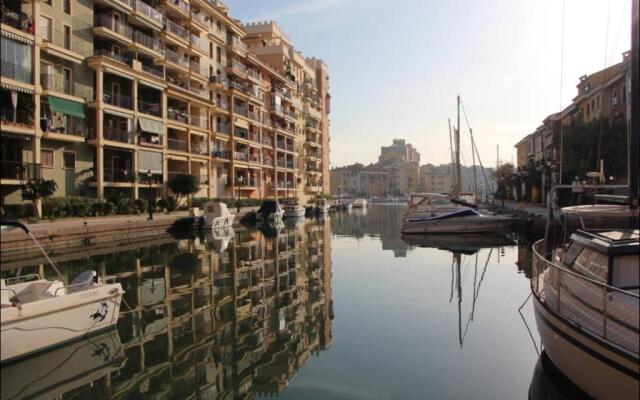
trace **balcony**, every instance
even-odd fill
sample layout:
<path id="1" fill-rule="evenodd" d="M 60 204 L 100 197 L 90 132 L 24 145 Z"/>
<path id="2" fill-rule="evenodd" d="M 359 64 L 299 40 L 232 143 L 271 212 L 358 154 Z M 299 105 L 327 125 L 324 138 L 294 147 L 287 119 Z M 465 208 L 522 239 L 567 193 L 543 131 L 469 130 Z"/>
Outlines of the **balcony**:
<path id="1" fill-rule="evenodd" d="M 116 93 L 112 93 L 104 90 L 103 97 L 103 101 L 107 104 L 131 110 L 132 108 L 132 98 L 128 96 Z"/>
<path id="2" fill-rule="evenodd" d="M 130 61 L 130 59 L 120 54 L 116 53 L 111 50 L 102 49 L 98 49 L 94 51 L 93 56 L 96 57 L 105 57 L 117 62 L 123 63 L 124 64 L 129 65 Z"/>
<path id="3" fill-rule="evenodd" d="M 234 159 L 236 160 L 248 162 L 248 153 L 244 152 L 240 152 L 236 151 L 235 153 L 234 151 Z"/>
<path id="4" fill-rule="evenodd" d="M 54 126 L 53 120 L 47 119 L 41 119 L 41 128 L 45 133 L 45 137 L 52 137 L 56 135 L 66 135 L 78 138 L 82 138 L 86 137 L 89 131 L 89 127 L 86 120 L 70 116 L 65 116 L 64 123 L 60 126 Z"/>
<path id="5" fill-rule="evenodd" d="M 170 108 L 167 111 L 167 117 L 168 119 L 182 123 L 188 123 L 189 119 L 189 115 L 187 114 L 185 110 L 182 110 Z"/>
<path id="6" fill-rule="evenodd" d="M 126 129 L 119 128 L 110 126 L 105 126 L 103 129 L 103 137 L 105 140 L 109 140 L 124 143 L 130 144 L 134 144 L 135 140 L 135 133 Z"/>
<path id="7" fill-rule="evenodd" d="M 78 84 L 77 82 L 73 82 L 66 80 L 64 80 L 62 75 L 54 74 L 40 74 L 40 82 L 44 91 L 52 91 L 83 98 L 88 101 L 93 101 L 93 91 L 92 87 Z"/>
<path id="8" fill-rule="evenodd" d="M 80 65 L 85 58 L 91 54 L 92 47 L 90 43 L 80 39 L 70 32 L 67 34 L 62 30 L 49 29 L 48 31 L 44 30 L 39 34 L 42 40 L 42 44 L 41 49 L 45 52 L 51 55 L 73 62 Z"/>
<path id="9" fill-rule="evenodd" d="M 191 153 L 201 155 L 208 155 L 207 143 L 204 141 L 197 141 L 197 140 L 191 142 Z"/>
<path id="10" fill-rule="evenodd" d="M 234 113 L 245 117 L 248 117 L 248 109 L 245 107 L 237 106 L 237 104 L 234 108 Z"/>
<path id="11" fill-rule="evenodd" d="M 136 175 L 132 169 L 122 169 L 112 168 L 106 167 L 108 168 L 104 168 L 103 173 L 104 173 L 103 178 L 105 182 L 118 183 L 132 183 L 136 181 Z"/>
<path id="12" fill-rule="evenodd" d="M 242 41 L 242 40 L 235 36 L 230 36 L 228 44 L 231 50 L 242 56 L 245 56 L 247 51 L 247 46 Z"/>
<path id="13" fill-rule="evenodd" d="M 262 81 L 262 77 L 261 73 L 252 69 L 248 69 L 247 74 L 249 78 L 259 83 Z"/>
<path id="14" fill-rule="evenodd" d="M 2 7 L 0 9 L 0 22 L 9 26 L 16 29 L 32 35 L 34 34 L 34 26 L 29 24 L 29 16 L 23 13 L 15 12 L 8 8 Z"/>
<path id="15" fill-rule="evenodd" d="M 3 125 L 11 125 L 19 127 L 32 128 L 34 124 L 33 112 L 22 109 L 15 110 L 10 107 L 0 107 L 0 120 Z"/>
<path id="16" fill-rule="evenodd" d="M 142 100 L 138 100 L 138 111 L 147 114 L 159 117 L 163 116 L 162 115 L 162 113 L 161 104 L 156 102 L 149 102 Z"/>
<path id="17" fill-rule="evenodd" d="M 216 107 L 220 109 L 227 110 L 229 109 L 229 102 L 225 99 L 220 98 L 216 98 Z"/>
<path id="18" fill-rule="evenodd" d="M 19 65 L 8 62 L 3 59 L 0 64 L 1 68 L 1 73 L 2 77 L 3 77 L 30 84 L 33 84 L 33 72 L 31 66 L 27 66 Z"/>
<path id="19" fill-rule="evenodd" d="M 196 50 L 199 54 L 204 55 L 208 55 L 208 49 L 206 46 L 205 42 L 201 41 L 200 37 L 197 36 L 191 33 L 189 35 L 189 42 L 191 50 Z"/>
<path id="20" fill-rule="evenodd" d="M 166 61 L 185 69 L 189 69 L 190 65 L 188 59 L 178 53 L 166 48 L 165 51 L 165 57 Z"/>
<path id="21" fill-rule="evenodd" d="M 255 111 L 248 111 L 247 114 L 249 119 L 250 119 L 257 122 L 261 122 L 261 116 L 259 112 Z"/>
<path id="22" fill-rule="evenodd" d="M 185 1 L 179 0 L 162 0 L 162 6 L 166 12 L 177 17 L 189 17 L 189 5 L 184 2 Z"/>
<path id="23" fill-rule="evenodd" d="M 160 31 L 163 27 L 164 17 L 162 13 L 141 0 L 130 0 L 133 7 L 133 13 L 129 14 L 129 18 L 130 22 L 152 29 Z"/>
<path id="24" fill-rule="evenodd" d="M 200 75 L 203 79 L 206 75 L 206 69 L 202 67 L 200 63 L 196 61 L 190 60 L 189 63 L 189 69 L 191 72 Z"/>
<path id="25" fill-rule="evenodd" d="M 27 181 L 42 178 L 41 164 L 30 163 L 26 163 L 19 161 L 8 161 L 2 160 L 0 163 L 0 178 L 3 180 L 10 180 Z"/>
<path id="26" fill-rule="evenodd" d="M 260 154 L 252 153 L 250 153 L 248 158 L 249 160 L 249 162 L 256 163 L 260 163 L 261 161 L 261 159 Z"/>
<path id="27" fill-rule="evenodd" d="M 230 129 L 228 124 L 222 123 L 217 123 L 216 126 L 216 131 L 217 133 L 221 133 L 227 135 L 229 135 Z"/>
<path id="28" fill-rule="evenodd" d="M 140 145 L 156 147 L 163 147 L 163 139 L 162 135 L 159 135 L 145 132 L 141 132 L 138 138 L 138 144 Z"/>
<path id="29" fill-rule="evenodd" d="M 165 77 L 164 73 L 164 69 L 161 67 L 153 65 L 149 65 L 141 64 L 142 71 L 155 76 L 159 78 L 164 79 Z"/>
<path id="30" fill-rule="evenodd" d="M 125 45 L 130 45 L 132 42 L 132 28 L 128 25 L 122 22 L 123 21 L 114 20 L 110 14 L 98 14 L 94 16 L 94 35 L 107 39 L 114 40 Z"/>
<path id="31" fill-rule="evenodd" d="M 191 15 L 192 21 L 196 22 L 197 26 L 198 25 L 205 30 L 205 31 L 209 29 L 209 25 L 210 25 L 209 21 L 207 17 L 201 13 L 197 13 L 192 11 L 190 15 Z"/>
<path id="32" fill-rule="evenodd" d="M 210 88 L 212 85 L 214 88 L 218 87 L 223 88 L 225 89 L 229 87 L 229 81 L 226 79 L 216 75 L 213 75 L 209 77 Z"/>
<path id="33" fill-rule="evenodd" d="M 143 32 L 138 30 L 134 30 L 132 36 L 135 48 L 143 51 L 154 58 L 161 58 L 163 53 L 160 41 L 156 38 L 152 36 L 148 35 Z"/>
<path id="34" fill-rule="evenodd" d="M 167 143 L 168 143 L 168 147 L 169 149 L 178 151 L 187 152 L 188 150 L 188 144 L 186 140 L 182 140 L 174 138 L 168 138 Z"/>
<path id="35" fill-rule="evenodd" d="M 184 43 L 184 45 L 189 45 L 189 33 L 187 30 L 171 20 L 166 20 L 166 31 L 174 35 Z"/>
<path id="36" fill-rule="evenodd" d="M 224 159 L 229 159 L 230 157 L 230 152 L 227 150 L 214 150 L 216 151 L 212 151 L 212 157 Z"/>
<path id="37" fill-rule="evenodd" d="M 197 115 L 191 115 L 190 118 L 190 125 L 194 126 L 198 128 L 206 130 L 208 127 L 208 118 L 207 116 Z"/>

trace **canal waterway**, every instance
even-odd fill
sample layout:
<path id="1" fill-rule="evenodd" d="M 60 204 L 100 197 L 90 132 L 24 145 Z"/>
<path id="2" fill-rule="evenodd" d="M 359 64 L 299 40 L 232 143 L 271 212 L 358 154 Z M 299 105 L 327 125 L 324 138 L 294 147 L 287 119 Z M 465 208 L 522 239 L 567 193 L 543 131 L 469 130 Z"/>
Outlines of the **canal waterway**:
<path id="1" fill-rule="evenodd" d="M 126 292 L 116 332 L 106 333 L 2 368 L 2 399 L 14 399 L 43 397 L 136 399 L 141 398 L 183 399 L 187 398 L 216 399 L 279 397 L 286 399 L 525 399 L 532 393 L 554 393 L 538 358 L 539 343 L 530 301 L 519 311 L 529 294 L 528 267 L 531 252 L 528 242 L 513 235 L 402 237 L 399 233 L 403 206 L 372 204 L 368 209 L 334 213 L 323 219 L 305 219 L 278 229 L 249 227 L 223 233 L 161 239 L 152 246 L 66 258 L 57 265 L 69 278 L 91 268 L 120 282 Z M 53 271 L 44 266 L 26 266 L 19 273 L 44 272 L 54 279 Z M 6 277 L 17 271 L 2 271 Z"/>

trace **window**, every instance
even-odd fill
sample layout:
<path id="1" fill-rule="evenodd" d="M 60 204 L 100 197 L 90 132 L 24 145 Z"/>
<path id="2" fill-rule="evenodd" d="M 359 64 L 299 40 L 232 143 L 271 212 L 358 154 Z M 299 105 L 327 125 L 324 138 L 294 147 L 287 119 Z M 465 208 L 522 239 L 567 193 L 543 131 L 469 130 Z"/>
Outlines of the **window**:
<path id="1" fill-rule="evenodd" d="M 218 45 L 216 48 L 216 58 L 218 63 L 221 63 L 222 61 L 222 54 L 221 49 Z"/>
<path id="2" fill-rule="evenodd" d="M 2 57 L 2 64 L 3 66 L 1 70 L 2 76 L 28 83 L 33 83 L 32 68 L 32 46 L 15 41 L 4 36 L 0 37 L 0 44 Z"/>
<path id="3" fill-rule="evenodd" d="M 618 102 L 617 95 L 617 91 L 615 88 L 612 93 L 612 105 L 616 106 Z"/>
<path id="4" fill-rule="evenodd" d="M 42 167 L 49 168 L 53 168 L 54 166 L 54 152 L 52 149 L 48 149 L 42 148 L 41 151 L 41 161 Z"/>
<path id="5" fill-rule="evenodd" d="M 67 151 L 65 151 L 63 156 L 64 160 L 64 168 L 67 169 L 75 169 L 76 156 L 75 152 Z"/>
<path id="6" fill-rule="evenodd" d="M 73 94 L 72 91 L 72 74 L 71 69 L 63 67 L 62 70 L 63 83 L 63 87 L 64 93 L 69 94 Z"/>
<path id="7" fill-rule="evenodd" d="M 622 90 L 622 103 L 626 103 L 627 99 L 627 90 L 626 85 L 623 85 Z"/>
<path id="8" fill-rule="evenodd" d="M 52 5 L 52 0 L 44 0 L 44 3 L 48 5 Z"/>
<path id="9" fill-rule="evenodd" d="M 71 49 L 71 27 L 67 25 L 64 25 L 63 30 L 63 44 L 65 49 Z"/>
<path id="10" fill-rule="evenodd" d="M 69 14 L 70 16 L 71 12 L 71 1 L 69 0 L 63 0 L 63 9 L 64 13 Z"/>
<path id="11" fill-rule="evenodd" d="M 40 19 L 40 23 L 41 35 L 42 39 L 51 42 L 52 40 L 52 19 L 46 16 L 42 15 Z"/>

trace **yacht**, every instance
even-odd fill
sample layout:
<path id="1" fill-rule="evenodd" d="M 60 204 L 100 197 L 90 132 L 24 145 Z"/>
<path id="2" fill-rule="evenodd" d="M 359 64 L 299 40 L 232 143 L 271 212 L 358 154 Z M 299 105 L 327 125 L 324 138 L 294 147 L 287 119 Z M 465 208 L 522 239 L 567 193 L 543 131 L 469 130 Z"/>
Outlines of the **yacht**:
<path id="1" fill-rule="evenodd" d="M 509 229 L 515 220 L 511 217 L 490 215 L 479 212 L 476 208 L 463 203 L 452 200 L 446 195 L 431 193 L 412 193 L 409 198 L 409 208 L 403 217 L 402 234 L 460 233 L 474 233 L 499 232 Z"/>
<path id="2" fill-rule="evenodd" d="M 264 200 L 256 214 L 256 219 L 259 221 L 278 221 L 282 219 L 284 212 L 277 200 Z"/>
<path id="3" fill-rule="evenodd" d="M 209 202 L 204 205 L 204 215 L 197 220 L 202 228 L 208 230 L 214 230 L 232 226 L 234 221 L 235 217 L 228 209 L 226 204 L 221 202 Z"/>
<path id="4" fill-rule="evenodd" d="M 318 215 L 324 215 L 328 213 L 330 209 L 330 206 L 328 200 L 324 198 L 317 198 L 314 202 L 314 212 Z"/>
<path id="5" fill-rule="evenodd" d="M 579 231 L 572 235 L 569 244 L 553 249 L 545 239 L 534 243 L 531 285 L 537 327 L 546 353 L 555 366 L 582 390 L 592 397 L 598 399 L 611 398 L 612 394 L 619 399 L 640 399 L 639 315 L 640 311 L 639 248 L 640 235 L 638 230 L 618 230 Z M 545 258 L 549 249 L 550 259 Z"/>
<path id="6" fill-rule="evenodd" d="M 352 206 L 354 208 L 366 208 L 367 206 L 367 200 L 362 198 L 358 198 L 353 201 Z"/>
<path id="7" fill-rule="evenodd" d="M 59 275 L 60 280 L 47 280 L 36 274 L 21 275 L 0 280 L 0 332 L 1 352 L 0 361 L 4 363 L 46 350 L 55 346 L 71 342 L 96 333 L 115 327 L 124 291 L 119 283 L 108 283 L 107 279 L 98 277 L 96 272 L 91 270 L 85 271 L 76 277 L 68 284 L 32 234 L 25 225 L 16 222 L 2 223 L 22 230 L 30 235 L 49 263 Z"/>
<path id="8" fill-rule="evenodd" d="M 284 202 L 283 207 L 284 213 L 283 218 L 300 218 L 305 216 L 305 208 L 298 203 L 297 201 L 293 200 L 289 200 Z"/>

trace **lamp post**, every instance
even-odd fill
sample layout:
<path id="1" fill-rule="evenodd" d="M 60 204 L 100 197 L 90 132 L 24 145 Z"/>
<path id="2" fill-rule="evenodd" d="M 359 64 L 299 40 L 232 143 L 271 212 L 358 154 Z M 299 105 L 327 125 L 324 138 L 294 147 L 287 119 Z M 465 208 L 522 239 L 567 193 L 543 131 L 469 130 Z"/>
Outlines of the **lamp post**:
<path id="1" fill-rule="evenodd" d="M 240 188 L 242 184 L 243 180 L 243 176 L 241 175 L 239 176 L 237 176 L 238 186 L 238 191 L 237 210 L 238 214 L 240 211 L 240 203 L 241 197 Z"/>
<path id="2" fill-rule="evenodd" d="M 149 186 L 149 190 L 148 211 L 149 215 L 148 219 L 153 221 L 153 206 L 154 198 L 152 188 L 152 177 L 153 175 L 150 169 L 146 173 L 148 180 Z"/>

